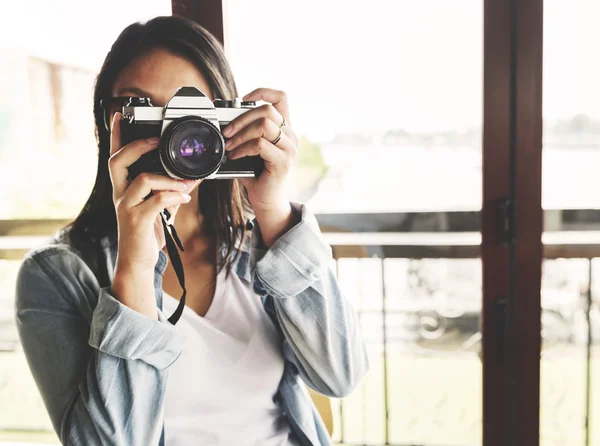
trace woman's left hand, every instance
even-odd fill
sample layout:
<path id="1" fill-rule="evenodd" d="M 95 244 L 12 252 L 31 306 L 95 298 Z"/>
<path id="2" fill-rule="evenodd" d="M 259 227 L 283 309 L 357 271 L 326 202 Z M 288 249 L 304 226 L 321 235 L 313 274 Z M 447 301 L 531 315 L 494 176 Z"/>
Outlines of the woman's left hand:
<path id="1" fill-rule="evenodd" d="M 243 180 L 243 184 L 247 189 L 249 199 L 258 220 L 259 214 L 266 212 L 280 212 L 284 209 L 290 210 L 286 184 L 290 172 L 294 164 L 298 151 L 298 139 L 290 124 L 289 107 L 285 92 L 266 88 L 259 88 L 243 97 L 242 101 L 257 101 L 262 100 L 269 103 L 260 106 L 241 115 L 230 123 L 222 132 L 227 139 L 226 148 L 228 159 L 237 159 L 247 156 L 259 155 L 264 161 L 265 168 L 258 178 Z"/>

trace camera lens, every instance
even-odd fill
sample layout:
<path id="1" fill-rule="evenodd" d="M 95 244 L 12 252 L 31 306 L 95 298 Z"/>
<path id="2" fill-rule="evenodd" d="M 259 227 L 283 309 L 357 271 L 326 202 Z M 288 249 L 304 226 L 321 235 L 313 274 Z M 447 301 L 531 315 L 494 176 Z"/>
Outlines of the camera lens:
<path id="1" fill-rule="evenodd" d="M 175 121 L 165 130 L 162 149 L 162 158 L 166 168 L 174 174 L 184 179 L 198 179 L 206 177 L 216 171 L 224 160 L 224 142 L 220 133 L 213 124 L 203 118 L 192 116 L 188 116 Z"/>

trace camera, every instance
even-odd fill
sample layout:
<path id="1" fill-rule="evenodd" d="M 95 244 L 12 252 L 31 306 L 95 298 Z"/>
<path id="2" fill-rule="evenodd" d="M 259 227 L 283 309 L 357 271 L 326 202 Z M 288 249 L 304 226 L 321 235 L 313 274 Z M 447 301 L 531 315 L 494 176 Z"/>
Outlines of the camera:
<path id="1" fill-rule="evenodd" d="M 123 145 L 138 139 L 154 137 L 160 137 L 159 148 L 145 154 L 128 168 L 130 181 L 142 172 L 156 173 L 179 179 L 222 179 L 252 177 L 257 177 L 264 168 L 264 161 L 258 156 L 251 156 L 233 160 L 226 160 L 225 141 L 220 129 L 228 125 L 233 119 L 256 107 L 256 102 L 243 102 L 239 99 L 227 100 L 218 99 L 213 102 L 205 94 L 195 87 L 181 87 L 177 91 L 164 108 L 152 106 L 150 99 L 142 97 L 131 97 L 128 103 L 122 109 L 122 118 L 120 123 L 121 141 Z"/>

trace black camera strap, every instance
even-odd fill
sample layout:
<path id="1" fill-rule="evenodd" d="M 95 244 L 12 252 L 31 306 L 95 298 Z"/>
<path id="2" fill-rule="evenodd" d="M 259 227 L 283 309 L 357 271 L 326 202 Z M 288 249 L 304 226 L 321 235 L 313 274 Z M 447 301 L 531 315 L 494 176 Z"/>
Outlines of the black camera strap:
<path id="1" fill-rule="evenodd" d="M 168 319 L 171 324 L 175 325 L 182 315 L 185 305 L 185 301 L 187 292 L 185 286 L 184 270 L 178 250 L 178 247 L 183 253 L 184 249 L 183 244 L 179 238 L 173 225 L 167 222 L 171 216 L 169 212 L 165 209 L 161 215 L 164 234 L 168 255 L 175 271 L 180 285 L 183 291 L 179 304 L 175 311 Z"/>

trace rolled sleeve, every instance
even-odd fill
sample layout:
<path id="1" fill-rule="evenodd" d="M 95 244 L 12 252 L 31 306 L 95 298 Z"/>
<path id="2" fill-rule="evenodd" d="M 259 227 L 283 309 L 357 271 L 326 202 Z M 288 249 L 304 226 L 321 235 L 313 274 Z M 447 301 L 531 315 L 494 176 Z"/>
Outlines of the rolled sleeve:
<path id="1" fill-rule="evenodd" d="M 101 288 L 98 303 L 93 313 L 90 331 L 89 345 L 105 353 L 125 359 L 141 360 L 161 370 L 167 368 L 172 365 L 182 352 L 185 339 L 167 319 L 163 313 L 159 311 L 158 320 L 154 320 L 126 306 L 113 297 L 107 288 Z"/>
<path id="2" fill-rule="evenodd" d="M 265 287 L 273 294 L 279 297 L 288 297 L 296 295 L 307 289 L 314 283 L 319 280 L 323 270 L 323 266 L 328 266 L 332 257 L 331 247 L 324 241 L 315 217 L 304 205 L 292 203 L 292 207 L 301 217 L 300 222 L 275 241 L 269 250 L 265 249 L 258 226 L 253 232 L 252 249 L 252 261 L 255 265 L 257 275 Z"/>

